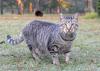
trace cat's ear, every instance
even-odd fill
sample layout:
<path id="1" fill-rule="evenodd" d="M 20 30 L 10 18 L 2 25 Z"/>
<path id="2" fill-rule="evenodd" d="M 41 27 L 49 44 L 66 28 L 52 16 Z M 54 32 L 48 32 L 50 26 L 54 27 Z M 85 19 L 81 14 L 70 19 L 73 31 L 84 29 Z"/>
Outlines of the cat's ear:
<path id="1" fill-rule="evenodd" d="M 60 21 L 62 25 L 65 21 L 64 15 L 61 13 L 60 14 Z"/>
<path id="2" fill-rule="evenodd" d="M 64 24 L 65 22 L 65 17 L 61 12 L 60 14 L 60 24 Z"/>
<path id="3" fill-rule="evenodd" d="M 79 15 L 80 14 L 76 13 L 74 14 L 74 18 L 78 20 Z"/>

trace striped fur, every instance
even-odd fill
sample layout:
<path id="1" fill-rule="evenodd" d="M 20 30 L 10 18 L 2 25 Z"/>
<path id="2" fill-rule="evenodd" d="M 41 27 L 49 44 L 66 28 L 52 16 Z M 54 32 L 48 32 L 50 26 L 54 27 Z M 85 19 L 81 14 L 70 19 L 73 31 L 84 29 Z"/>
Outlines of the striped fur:
<path id="1" fill-rule="evenodd" d="M 18 38 L 14 39 L 9 35 L 7 35 L 7 42 L 12 45 L 16 45 L 22 42 L 23 40 L 24 42 L 24 39 L 21 33 Z"/>
<path id="2" fill-rule="evenodd" d="M 10 45 L 15 45 L 21 43 L 23 41 L 25 41 L 27 45 L 32 53 L 33 57 L 38 60 L 39 60 L 39 56 L 41 57 L 43 53 L 49 55 L 47 54 L 51 55 L 50 52 L 51 50 L 52 52 L 52 48 L 56 46 L 57 50 L 57 51 L 64 50 L 60 48 L 65 48 L 63 49 L 67 51 L 65 52 L 69 51 L 72 45 L 72 43 L 76 36 L 76 31 L 78 26 L 77 25 L 77 21 L 75 17 L 76 16 L 66 17 L 64 16 L 63 18 L 61 15 L 61 24 L 56 24 L 42 21 L 38 21 L 36 20 L 25 26 L 22 31 L 18 38 L 15 39 L 13 38 L 9 35 L 7 37 L 7 43 L 12 44 Z M 54 61 L 54 64 L 56 64 L 58 63 Z M 54 48 L 53 51 L 55 51 Z"/>

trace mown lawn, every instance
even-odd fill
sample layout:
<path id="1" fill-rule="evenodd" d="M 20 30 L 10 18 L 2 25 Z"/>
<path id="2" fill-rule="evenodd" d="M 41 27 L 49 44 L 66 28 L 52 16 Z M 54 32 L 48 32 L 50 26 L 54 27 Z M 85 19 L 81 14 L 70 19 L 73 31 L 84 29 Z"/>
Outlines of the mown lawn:
<path id="1" fill-rule="evenodd" d="M 13 46 L 6 44 L 0 45 L 0 71 L 100 71 L 100 20 L 98 19 L 89 20 L 85 20 L 81 18 L 79 20 L 79 28 L 77 37 L 73 44 L 73 46 L 71 56 L 71 60 L 70 58 L 71 63 L 68 64 L 64 63 L 64 61 L 62 57 L 61 60 L 61 66 L 59 67 L 54 65 L 50 63 L 50 60 L 46 59 L 45 59 L 39 64 L 33 61 L 31 54 L 29 50 L 26 46 L 24 42 L 18 45 L 14 46 Z M 4 40 L 5 39 L 7 34 L 10 34 L 14 36 L 15 37 L 19 34 L 22 28 L 28 23 L 35 19 L 44 20 L 57 23 L 58 22 L 57 18 L 58 20 L 57 16 L 46 16 L 42 18 L 37 18 L 32 15 L 17 16 L 13 15 L 8 15 L 6 16 L 0 16 L 0 41 Z"/>

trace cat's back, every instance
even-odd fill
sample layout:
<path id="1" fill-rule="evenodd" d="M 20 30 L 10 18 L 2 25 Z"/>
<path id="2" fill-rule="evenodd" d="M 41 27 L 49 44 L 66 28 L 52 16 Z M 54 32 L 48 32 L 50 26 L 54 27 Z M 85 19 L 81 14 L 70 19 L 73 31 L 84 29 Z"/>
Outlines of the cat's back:
<path id="1" fill-rule="evenodd" d="M 35 20 L 30 23 L 31 25 L 42 26 L 46 26 L 57 25 L 54 23 L 43 21 Z"/>
<path id="2" fill-rule="evenodd" d="M 36 32 L 38 29 L 38 31 L 42 29 L 46 29 L 44 30 L 49 29 L 53 30 L 57 25 L 57 24 L 49 22 L 43 21 L 35 20 L 25 26 L 23 29 L 23 33 L 28 33 L 29 35 L 29 32 Z"/>
<path id="3" fill-rule="evenodd" d="M 31 28 L 38 29 L 36 28 L 42 29 L 40 28 L 45 27 L 56 26 L 57 24 L 49 22 L 43 21 L 35 20 L 33 21 L 27 25 L 25 25 L 27 26 L 23 28 Z"/>

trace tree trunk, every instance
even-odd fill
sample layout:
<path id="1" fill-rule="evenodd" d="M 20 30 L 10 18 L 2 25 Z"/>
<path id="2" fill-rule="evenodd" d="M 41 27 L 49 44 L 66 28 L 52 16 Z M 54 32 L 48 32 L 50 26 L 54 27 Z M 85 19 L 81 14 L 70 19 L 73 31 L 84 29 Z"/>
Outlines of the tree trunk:
<path id="1" fill-rule="evenodd" d="M 89 0 L 89 8 L 90 12 L 94 12 L 93 4 L 93 0 Z"/>
<path id="2" fill-rule="evenodd" d="M 11 13 L 14 14 L 13 3 L 11 2 L 9 6 L 10 6 Z"/>
<path id="3" fill-rule="evenodd" d="M 60 5 L 58 5 L 57 12 L 59 15 L 61 13 L 61 9 Z M 59 4 L 60 1 L 61 0 L 57 0 Z"/>
<path id="4" fill-rule="evenodd" d="M 14 10 L 12 4 L 11 7 L 11 13 L 14 14 Z"/>
<path id="5" fill-rule="evenodd" d="M 39 10 L 40 10 L 40 0 L 37 0 L 36 5 L 36 9 Z"/>
<path id="6" fill-rule="evenodd" d="M 93 7 L 93 0 L 86 0 L 86 11 L 90 12 L 94 12 L 95 11 Z"/>
<path id="7" fill-rule="evenodd" d="M 3 13 L 3 0 L 0 0 L 0 5 L 1 9 L 0 7 L 1 11 L 0 9 L 2 15 Z"/>

